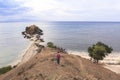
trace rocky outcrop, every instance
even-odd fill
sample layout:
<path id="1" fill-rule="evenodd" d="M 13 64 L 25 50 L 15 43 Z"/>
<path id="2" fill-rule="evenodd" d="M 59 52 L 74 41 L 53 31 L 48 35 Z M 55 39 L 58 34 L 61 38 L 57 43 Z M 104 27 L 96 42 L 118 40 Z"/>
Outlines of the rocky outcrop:
<path id="1" fill-rule="evenodd" d="M 25 32 L 28 34 L 32 35 L 36 34 L 43 35 L 42 31 L 43 32 L 40 28 L 39 30 L 39 27 L 35 25 L 30 25 L 32 26 L 26 27 Z"/>
<path id="2" fill-rule="evenodd" d="M 31 26 L 27 26 L 25 30 L 25 31 L 22 32 L 22 35 L 24 35 L 24 38 L 31 39 L 29 40 L 34 42 L 33 43 L 31 46 L 34 45 L 36 45 L 37 49 L 38 50 L 36 50 L 38 54 L 44 46 L 39 44 L 42 42 L 44 42 L 44 41 L 41 37 L 42 34 L 43 36 L 43 32 L 38 26 L 34 25 L 29 25 Z M 32 48 L 31 51 L 33 51 Z"/>
<path id="3" fill-rule="evenodd" d="M 29 45 L 25 52 L 21 60 L 21 62 L 19 62 L 17 66 L 18 66 L 26 62 L 31 58 L 35 56 L 36 54 L 41 52 L 41 50 L 45 47 L 39 43 L 44 42 L 44 41 L 41 37 L 42 34 L 43 36 L 43 31 L 37 26 L 36 25 L 32 25 L 27 27 L 26 27 L 25 31 L 22 32 L 22 36 L 23 34 L 25 39 L 26 38 L 30 40 L 30 47 Z"/>
<path id="4" fill-rule="evenodd" d="M 41 39 L 41 35 L 43 35 L 43 32 L 38 26 L 34 25 L 29 25 L 31 26 L 27 26 L 25 30 L 26 31 L 21 32 L 23 33 L 21 34 L 25 36 L 23 37 L 29 39 L 33 38 L 35 39 L 36 37 L 36 40 L 41 40 L 42 43 L 43 41 L 44 43 L 43 39 Z M 32 39 L 32 40 L 33 40 L 34 39 Z"/>
<path id="5" fill-rule="evenodd" d="M 29 25 L 31 26 L 27 26 L 24 32 L 21 33 L 25 34 L 26 33 L 31 35 L 38 34 L 42 35 L 42 31 L 43 32 L 38 26 L 34 25 Z"/>

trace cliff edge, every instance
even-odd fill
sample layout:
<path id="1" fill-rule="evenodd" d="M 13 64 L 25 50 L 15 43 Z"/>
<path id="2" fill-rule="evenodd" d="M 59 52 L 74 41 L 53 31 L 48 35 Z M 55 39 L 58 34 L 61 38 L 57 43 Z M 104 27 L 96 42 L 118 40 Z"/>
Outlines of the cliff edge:
<path id="1" fill-rule="evenodd" d="M 61 53 L 61 61 L 59 66 L 56 62 L 56 54 L 57 50 L 45 47 L 46 48 L 43 48 L 41 52 L 36 54 L 36 55 L 29 60 L 25 63 L 24 63 L 5 74 L 0 76 L 0 80 L 120 80 L 120 76 L 113 72 L 107 69 L 102 67 L 101 65 L 95 64 L 90 61 L 79 56 L 69 54 Z"/>

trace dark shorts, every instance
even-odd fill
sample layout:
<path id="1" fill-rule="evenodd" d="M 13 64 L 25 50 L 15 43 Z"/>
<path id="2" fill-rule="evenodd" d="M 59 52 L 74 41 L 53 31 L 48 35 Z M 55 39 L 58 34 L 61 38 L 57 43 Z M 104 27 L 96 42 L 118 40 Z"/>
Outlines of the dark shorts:
<path id="1" fill-rule="evenodd" d="M 57 58 L 57 63 L 60 64 L 60 58 Z"/>

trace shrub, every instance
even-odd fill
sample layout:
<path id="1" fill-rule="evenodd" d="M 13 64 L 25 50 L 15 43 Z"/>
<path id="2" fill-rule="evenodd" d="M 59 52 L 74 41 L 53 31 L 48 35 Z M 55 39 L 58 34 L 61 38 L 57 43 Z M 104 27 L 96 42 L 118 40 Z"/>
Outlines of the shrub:
<path id="1" fill-rule="evenodd" d="M 54 48 L 55 48 L 54 44 L 52 42 L 48 42 L 47 45 L 47 47 Z"/>
<path id="2" fill-rule="evenodd" d="M 47 45 L 47 47 L 53 48 L 59 51 L 59 52 L 66 53 L 68 52 L 64 49 L 53 44 L 52 42 L 48 42 Z"/>
<path id="3" fill-rule="evenodd" d="M 13 68 L 11 66 L 8 66 L 0 68 L 0 75 L 5 73 L 11 70 Z"/>

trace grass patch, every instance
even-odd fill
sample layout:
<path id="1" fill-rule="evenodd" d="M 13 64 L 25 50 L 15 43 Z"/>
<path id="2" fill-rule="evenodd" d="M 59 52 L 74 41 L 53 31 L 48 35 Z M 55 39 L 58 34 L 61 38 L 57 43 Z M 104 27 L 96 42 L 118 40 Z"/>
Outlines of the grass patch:
<path id="1" fill-rule="evenodd" d="M 51 42 L 48 42 L 47 45 L 47 47 L 53 48 L 59 51 L 60 52 L 66 53 L 68 52 L 64 49 L 53 44 L 55 43 Z"/>
<path id="2" fill-rule="evenodd" d="M 47 45 L 47 47 L 53 48 L 57 48 L 56 47 L 52 42 L 48 42 Z"/>
<path id="3" fill-rule="evenodd" d="M 11 70 L 13 68 L 11 66 L 8 66 L 0 68 L 0 75 L 5 73 Z"/>

